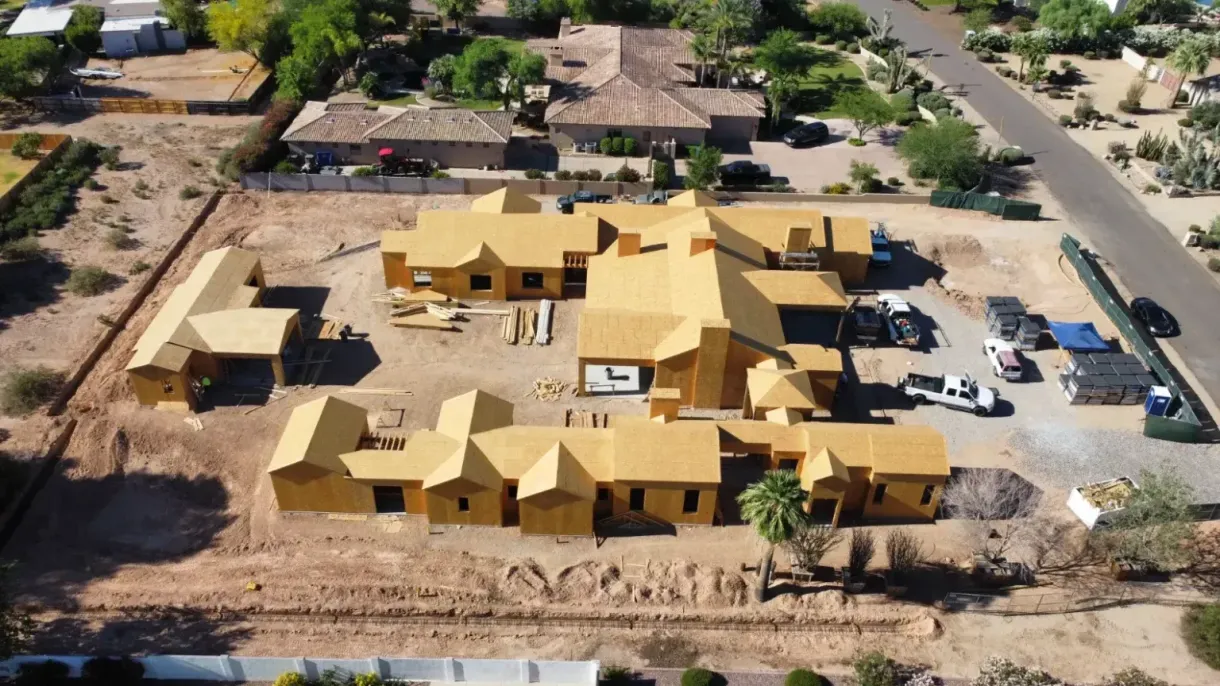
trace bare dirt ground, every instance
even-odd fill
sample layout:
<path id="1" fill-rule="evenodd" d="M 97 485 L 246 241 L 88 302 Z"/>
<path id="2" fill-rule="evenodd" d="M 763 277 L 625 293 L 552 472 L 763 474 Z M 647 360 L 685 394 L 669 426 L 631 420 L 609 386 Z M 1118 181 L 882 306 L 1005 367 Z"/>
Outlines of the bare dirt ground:
<path id="1" fill-rule="evenodd" d="M 547 375 L 574 383 L 577 300 L 559 303 L 551 347 L 508 346 L 498 336 L 498 319 L 473 317 L 455 333 L 396 330 L 385 324 L 386 306 L 369 300 L 384 285 L 376 248 L 320 262 L 333 251 L 375 242 L 383 229 L 410 227 L 418 210 L 468 206 L 470 197 L 237 192 L 227 196 L 85 384 L 68 410 L 81 421 L 60 471 L 38 498 L 7 554 L 20 559 L 21 596 L 45 610 L 38 649 L 51 651 L 88 644 L 99 650 L 261 654 L 526 656 L 679 667 L 698 662 L 722 668 L 841 666 L 863 647 L 882 648 L 903 661 L 929 664 L 947 675 L 971 675 L 985 656 L 1000 653 L 1039 664 L 1067 678 L 1093 678 L 1128 664 L 1137 645 L 1141 663 L 1179 684 L 1205 684 L 1210 678 L 1177 639 L 1177 611 L 1145 607 L 1061 616 L 1007 619 L 942 613 L 933 604 L 943 593 L 896 602 L 877 596 L 847 597 L 829 584 L 795 585 L 781 575 L 777 597 L 762 605 L 749 598 L 760 544 L 746 527 L 682 529 L 678 536 L 566 541 L 520 535 L 517 530 L 468 528 L 434 533 L 418 518 L 287 515 L 278 513 L 264 469 L 292 407 L 345 386 L 408 389 L 411 397 L 345 396 L 371 409 L 402 409 L 404 428 L 433 427 L 442 400 L 477 386 L 515 402 L 520 423 L 560 424 L 565 407 L 635 414 L 644 409 L 639 401 L 571 398 L 549 403 L 525 397 L 534 379 Z M 205 429 L 194 432 L 178 415 L 137 407 L 122 373 L 132 345 L 175 284 L 182 282 L 205 250 L 234 244 L 260 252 L 274 303 L 296 302 L 349 322 L 369 339 L 338 344 L 316 390 L 301 386 L 267 407 L 223 406 L 199 415 Z M 1072 291 L 1050 254 L 1061 221 L 1015 228 L 982 215 L 926 208 L 842 204 L 825 211 L 886 220 L 916 245 L 929 270 L 947 268 L 945 306 L 975 310 L 972 300 L 998 282 L 1047 311 Z M 951 564 L 965 556 L 960 526 L 946 521 L 910 529 L 923 539 L 931 560 Z M 734 631 L 706 631 L 679 624 L 694 620 L 738 623 Z M 800 625 L 797 631 L 776 633 L 770 623 Z M 607 622 L 624 619 L 643 623 L 629 630 Z M 747 475 L 752 464 L 742 459 L 732 466 Z M 841 564 L 841 549 L 825 562 Z"/>
<path id="2" fill-rule="evenodd" d="M 185 53 L 143 56 L 127 59 L 94 58 L 89 60 L 88 69 L 104 68 L 122 71 L 123 78 L 111 80 L 89 80 L 82 85 L 83 96 L 92 98 L 111 97 L 126 97 L 206 101 L 223 101 L 248 99 L 271 74 L 252 57 L 244 53 L 234 52 L 223 53 L 215 49 L 193 49 Z"/>

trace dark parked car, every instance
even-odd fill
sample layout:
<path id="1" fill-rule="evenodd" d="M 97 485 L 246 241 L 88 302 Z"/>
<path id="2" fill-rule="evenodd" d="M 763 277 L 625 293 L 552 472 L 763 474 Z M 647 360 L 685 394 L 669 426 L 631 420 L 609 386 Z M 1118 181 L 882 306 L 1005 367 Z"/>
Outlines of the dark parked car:
<path id="1" fill-rule="evenodd" d="M 762 164 L 756 164 L 750 161 L 743 160 L 733 162 L 718 168 L 720 183 L 727 186 L 736 185 L 759 185 L 771 183 L 771 171 L 768 165 Z"/>
<path id="2" fill-rule="evenodd" d="M 1130 308 L 1134 318 L 1144 324 L 1151 335 L 1158 337 L 1166 337 L 1176 335 L 1178 331 L 1177 321 L 1170 314 L 1150 298 L 1140 297 L 1131 301 Z"/>
<path id="3" fill-rule="evenodd" d="M 813 121 L 797 127 L 784 134 L 783 142 L 790 147 L 794 148 L 809 145 L 814 145 L 824 142 L 829 138 L 830 132 L 826 123 L 819 121 Z"/>

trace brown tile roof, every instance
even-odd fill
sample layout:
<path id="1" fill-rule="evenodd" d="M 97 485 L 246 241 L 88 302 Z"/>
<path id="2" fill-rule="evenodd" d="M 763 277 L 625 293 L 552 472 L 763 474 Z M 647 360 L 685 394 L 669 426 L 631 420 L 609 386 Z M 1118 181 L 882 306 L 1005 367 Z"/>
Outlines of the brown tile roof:
<path id="1" fill-rule="evenodd" d="M 548 66 L 546 78 L 563 84 L 547 109 L 545 119 L 547 123 L 629 126 L 655 126 L 709 129 L 711 116 L 761 117 L 762 111 L 761 98 L 735 91 L 683 88 L 694 81 L 694 58 L 688 49 L 692 34 L 684 30 L 589 25 L 576 27 L 563 39 L 540 39 L 527 42 L 527 49 L 546 56 L 556 47 L 563 51 L 563 65 Z"/>
<path id="2" fill-rule="evenodd" d="M 473 111 L 455 108 L 438 110 L 411 108 L 380 107 L 376 110 L 367 110 L 364 103 L 336 103 L 308 102 L 281 138 L 288 142 L 348 143 L 368 143 L 369 139 L 507 143 L 511 137 L 512 113 L 504 111 Z"/>

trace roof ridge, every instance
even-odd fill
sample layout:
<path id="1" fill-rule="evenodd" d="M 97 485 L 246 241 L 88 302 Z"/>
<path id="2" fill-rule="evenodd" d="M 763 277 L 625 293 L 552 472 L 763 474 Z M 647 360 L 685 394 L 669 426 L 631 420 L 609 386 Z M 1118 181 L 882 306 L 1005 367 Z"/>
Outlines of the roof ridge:
<path id="1" fill-rule="evenodd" d="M 474 118 L 478 121 L 493 134 L 502 141 L 506 143 L 510 141 L 497 131 L 483 118 L 482 114 L 506 112 L 502 110 L 492 110 L 482 111 L 472 110 L 470 111 Z M 510 138 L 511 136 L 511 120 L 510 122 Z"/>
<path id="2" fill-rule="evenodd" d="M 680 89 L 672 88 L 659 88 L 658 90 L 665 96 L 671 99 L 677 105 L 693 116 L 706 123 L 710 124 L 710 115 L 700 109 L 698 109 L 696 105 L 676 94 L 671 92 Z M 694 106 L 698 111 L 692 110 Z"/>

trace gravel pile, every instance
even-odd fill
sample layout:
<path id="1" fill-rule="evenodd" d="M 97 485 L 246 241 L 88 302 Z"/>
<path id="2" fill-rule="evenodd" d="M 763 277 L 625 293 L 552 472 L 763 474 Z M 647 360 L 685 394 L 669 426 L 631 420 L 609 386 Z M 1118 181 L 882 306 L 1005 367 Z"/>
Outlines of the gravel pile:
<path id="1" fill-rule="evenodd" d="M 1194 485 L 1200 502 L 1209 503 L 1220 502 L 1220 446 L 1180 444 L 1152 439 L 1124 430 L 1084 429 L 1063 423 L 1045 422 L 1036 428 L 1026 427 L 1014 429 L 1009 444 L 1019 453 L 1022 466 L 1038 473 L 1058 486 L 1066 489 L 1092 482 L 1123 476 L 1130 476 L 1137 479 L 1141 469 L 1156 470 L 1170 465 Z"/>

